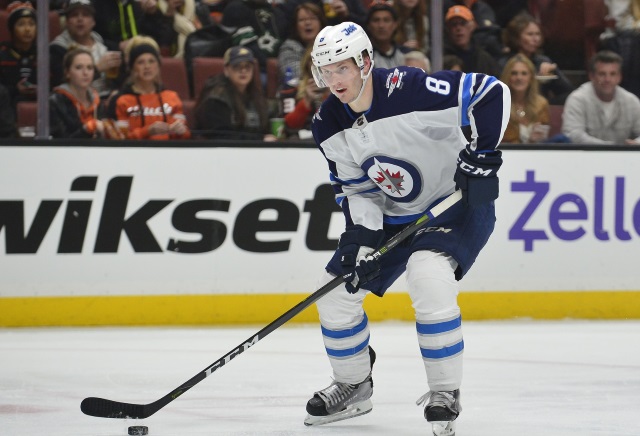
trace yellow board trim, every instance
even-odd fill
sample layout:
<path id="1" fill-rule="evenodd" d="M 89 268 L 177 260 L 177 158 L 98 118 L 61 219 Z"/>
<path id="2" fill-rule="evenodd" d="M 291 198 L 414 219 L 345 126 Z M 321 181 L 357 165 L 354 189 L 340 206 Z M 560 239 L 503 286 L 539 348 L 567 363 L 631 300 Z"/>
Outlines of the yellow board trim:
<path id="1" fill-rule="evenodd" d="M 201 295 L 60 297 L 0 298 L 0 327 L 85 326 L 215 325 L 268 324 L 308 296 L 303 294 Z M 507 319 L 524 317 L 534 319 L 640 319 L 640 291 L 586 291 L 564 292 L 486 292 L 460 293 L 459 302 L 465 320 Z M 391 293 L 382 298 L 368 296 L 364 303 L 370 321 L 393 320 L 413 321 L 414 317 L 409 296 L 403 293 Z M 294 318 L 291 322 L 317 322 L 319 317 L 314 305 Z"/>

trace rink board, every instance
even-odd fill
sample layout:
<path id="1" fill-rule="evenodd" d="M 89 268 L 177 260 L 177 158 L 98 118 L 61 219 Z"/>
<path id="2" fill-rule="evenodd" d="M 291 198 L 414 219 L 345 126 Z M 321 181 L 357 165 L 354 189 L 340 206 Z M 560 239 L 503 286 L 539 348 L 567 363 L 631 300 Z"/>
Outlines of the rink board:
<path id="1" fill-rule="evenodd" d="M 91 325 L 240 324 L 269 322 L 313 292 L 319 275 L 341 231 L 343 219 L 331 198 L 327 166 L 317 150 L 300 148 L 185 148 L 0 147 L 0 326 Z M 535 318 L 640 318 L 640 275 L 636 272 L 640 251 L 640 159 L 639 151 L 505 150 L 495 233 L 461 286 L 460 304 L 466 319 Z M 370 319 L 413 319 L 402 277 L 382 300 L 371 297 L 367 303 Z M 313 307 L 295 320 L 314 321 L 318 318 Z"/>

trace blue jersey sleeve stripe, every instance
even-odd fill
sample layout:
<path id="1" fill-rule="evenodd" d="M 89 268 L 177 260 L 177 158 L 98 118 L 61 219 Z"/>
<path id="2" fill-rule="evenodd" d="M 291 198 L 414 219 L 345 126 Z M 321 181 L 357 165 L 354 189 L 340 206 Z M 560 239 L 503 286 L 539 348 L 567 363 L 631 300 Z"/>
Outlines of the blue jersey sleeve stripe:
<path id="1" fill-rule="evenodd" d="M 423 358 L 430 359 L 442 359 L 446 358 L 451 357 L 463 351 L 465 342 L 461 341 L 457 343 L 449 346 L 445 346 L 440 349 L 430 349 L 420 348 L 421 353 Z"/>
<path id="2" fill-rule="evenodd" d="M 470 106 L 473 106 L 480 97 L 484 92 L 485 89 L 489 89 L 493 83 L 497 81 L 496 77 L 490 76 L 485 76 L 482 87 L 478 89 L 478 90 L 473 97 L 470 102 Z"/>
<path id="3" fill-rule="evenodd" d="M 416 323 L 416 329 L 419 334 L 438 334 L 448 332 L 456 329 L 461 327 L 461 316 L 449 321 L 432 324 L 428 324 Z"/>
<path id="4" fill-rule="evenodd" d="M 465 74 L 462 85 L 461 90 L 461 125 L 465 126 L 471 124 L 468 116 L 468 111 L 472 94 L 473 78 L 473 74 Z"/>

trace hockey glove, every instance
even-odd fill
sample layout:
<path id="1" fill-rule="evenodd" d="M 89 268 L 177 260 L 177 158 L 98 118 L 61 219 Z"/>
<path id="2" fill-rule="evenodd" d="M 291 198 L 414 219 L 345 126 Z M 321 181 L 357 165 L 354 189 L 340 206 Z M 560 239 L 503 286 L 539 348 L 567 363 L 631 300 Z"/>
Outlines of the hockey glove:
<path id="1" fill-rule="evenodd" d="M 499 181 L 496 173 L 502 164 L 501 151 L 497 150 L 489 152 L 479 153 L 470 152 L 464 148 L 459 155 L 457 167 L 454 179 L 457 189 L 462 190 L 462 201 L 465 205 L 474 207 L 497 199 L 499 195 Z"/>
<path id="2" fill-rule="evenodd" d="M 360 286 L 379 276 L 380 270 L 379 262 L 370 255 L 382 242 L 385 234 L 383 230 L 378 230 L 374 231 L 366 228 L 360 225 L 348 226 L 346 231 L 340 236 L 339 247 L 342 270 L 346 288 L 349 293 L 355 293 L 359 291 Z"/>

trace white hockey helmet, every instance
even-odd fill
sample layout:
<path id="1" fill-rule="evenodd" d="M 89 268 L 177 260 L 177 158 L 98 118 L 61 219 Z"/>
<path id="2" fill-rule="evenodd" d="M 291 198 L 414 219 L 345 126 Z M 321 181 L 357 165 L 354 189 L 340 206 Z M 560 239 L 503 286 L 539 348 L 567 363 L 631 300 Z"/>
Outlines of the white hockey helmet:
<path id="1" fill-rule="evenodd" d="M 373 67 L 373 48 L 371 42 L 363 28 L 358 24 L 351 22 L 344 22 L 335 26 L 328 26 L 321 30 L 315 39 L 311 54 L 313 64 L 311 68 L 317 86 L 323 88 L 328 86 L 325 82 L 320 72 L 320 67 L 342 61 L 346 59 L 353 58 L 356 64 L 360 68 L 361 74 L 361 78 L 366 79 L 369 75 L 364 73 L 365 62 L 362 54 L 366 50 L 372 63 L 369 73 Z"/>

